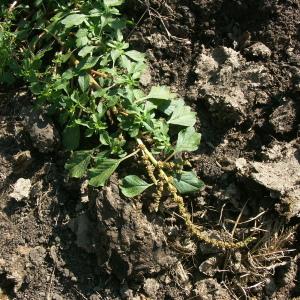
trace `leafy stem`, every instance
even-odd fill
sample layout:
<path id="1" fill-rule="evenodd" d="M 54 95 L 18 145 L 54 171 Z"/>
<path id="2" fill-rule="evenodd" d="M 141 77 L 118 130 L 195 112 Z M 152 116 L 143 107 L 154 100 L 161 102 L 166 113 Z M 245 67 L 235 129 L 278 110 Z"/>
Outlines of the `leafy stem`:
<path id="1" fill-rule="evenodd" d="M 144 151 L 147 156 L 155 167 L 157 167 L 158 163 L 158 161 L 156 160 L 152 154 L 147 148 L 143 142 L 140 138 L 136 138 L 136 140 L 138 144 L 139 145 L 141 150 Z"/>
<path id="2" fill-rule="evenodd" d="M 251 242 L 255 240 L 255 238 L 250 237 L 242 241 L 236 243 L 234 242 L 230 242 L 219 240 L 212 238 L 204 231 L 203 231 L 192 222 L 192 219 L 190 214 L 186 208 L 184 202 L 183 197 L 180 196 L 173 182 L 173 178 L 168 176 L 162 168 L 160 163 L 155 159 L 151 153 L 144 144 L 141 139 L 137 139 L 138 144 L 142 150 L 148 157 L 155 167 L 159 169 L 160 178 L 166 183 L 169 192 L 173 200 L 177 204 L 180 214 L 183 219 L 190 233 L 195 236 L 199 239 L 215 247 L 225 249 L 237 249 L 245 247 Z"/>
<path id="3" fill-rule="evenodd" d="M 199 192 L 205 185 L 187 163 L 173 158 L 177 154 L 196 151 L 200 145 L 201 135 L 195 130 L 196 112 L 166 86 L 152 86 L 148 94 L 140 88 L 140 80 L 147 67 L 145 54 L 132 49 L 122 35 L 127 23 L 120 15 L 118 8 L 125 0 L 98 0 L 96 6 L 93 0 L 75 1 L 61 0 L 63 1 L 49 1 L 49 7 L 45 8 L 42 1 L 29 1 L 27 5 L 19 8 L 17 4 L 10 14 L 11 20 L 5 23 L 0 22 L 0 26 L 4 28 L 4 34 L 0 35 L 0 53 L 3 58 L 0 64 L 0 83 L 9 81 L 18 75 L 26 82 L 41 105 L 45 105 L 54 115 L 63 130 L 62 139 L 65 149 L 71 151 L 70 158 L 65 166 L 72 178 L 88 178 L 89 184 L 95 187 L 103 187 L 122 162 L 142 152 L 145 173 L 151 178 L 152 183 L 148 183 L 134 174 L 126 176 L 122 181 L 121 190 L 126 197 L 136 197 L 152 186 L 155 188 L 154 199 L 156 211 L 160 200 L 166 191 L 178 205 L 179 211 L 189 231 L 200 239 L 221 248 L 236 248 L 246 243 L 228 243 L 211 239 L 194 225 L 181 195 Z M 19 57 L 18 65 L 10 63 L 14 57 Z M 86 148 L 91 140 L 97 143 Z M 17 28 L 16 32 L 9 32 L 13 28 Z M 22 19 L 27 22 L 15 22 Z"/>

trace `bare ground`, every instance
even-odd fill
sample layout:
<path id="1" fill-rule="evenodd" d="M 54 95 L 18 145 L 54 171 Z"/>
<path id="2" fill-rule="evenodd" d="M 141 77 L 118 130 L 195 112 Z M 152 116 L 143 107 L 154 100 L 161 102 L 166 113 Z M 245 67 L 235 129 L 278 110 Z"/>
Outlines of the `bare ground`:
<path id="1" fill-rule="evenodd" d="M 195 169 L 207 185 L 204 191 L 185 200 L 195 220 L 210 237 L 228 240 L 254 236 L 258 239 L 242 251 L 222 251 L 206 245 L 189 236 L 176 213 L 176 207 L 166 199 L 162 202 L 160 211 L 154 214 L 149 211 L 149 197 L 129 201 L 120 196 L 117 185 L 117 174 L 103 191 L 89 189 L 84 182 L 70 181 L 63 167 L 67 156 L 61 149 L 55 124 L 43 114 L 32 112 L 33 100 L 25 89 L 10 91 L 2 88 L 0 107 L 0 299 L 108 299 L 292 299 L 300 296 L 300 264 L 299 247 L 300 187 L 299 121 L 300 107 L 300 5 L 298 0 L 282 1 L 257 0 L 252 2 L 219 0 L 161 1 L 130 1 L 123 11 L 137 21 L 137 26 L 127 35 L 133 46 L 148 53 L 150 69 L 143 79 L 145 89 L 156 82 L 169 85 L 193 106 L 198 113 L 198 124 L 203 136 L 201 148 L 190 159 Z"/>

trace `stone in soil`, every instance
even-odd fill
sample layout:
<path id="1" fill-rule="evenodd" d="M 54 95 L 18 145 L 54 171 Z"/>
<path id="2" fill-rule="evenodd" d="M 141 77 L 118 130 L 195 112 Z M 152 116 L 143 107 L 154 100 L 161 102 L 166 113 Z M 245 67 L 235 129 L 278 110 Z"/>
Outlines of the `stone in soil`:
<path id="1" fill-rule="evenodd" d="M 232 298 L 225 288 L 223 288 L 216 280 L 211 278 L 212 279 L 204 279 L 199 281 L 195 284 L 196 288 L 194 290 L 195 295 L 196 294 L 197 298 L 194 299 L 205 300 L 231 300 Z"/>
<path id="2" fill-rule="evenodd" d="M 21 201 L 29 198 L 31 187 L 31 179 L 19 178 L 16 182 L 13 187 L 13 191 L 9 194 L 9 196 L 17 201 Z"/>
<path id="3" fill-rule="evenodd" d="M 39 112 L 31 110 L 24 112 L 24 124 L 27 131 L 28 132 L 34 147 L 41 153 L 49 153 L 54 151 L 58 146 L 60 142 L 60 138 L 59 134 L 52 121 L 43 114 Z"/>
<path id="4" fill-rule="evenodd" d="M 279 213 L 288 219 L 300 215 L 300 158 L 299 139 L 286 144 L 276 144 L 265 152 L 266 161 L 260 162 L 255 161 L 249 162 L 242 158 L 238 159 L 236 164 L 240 174 L 247 177 L 270 191 L 270 197 L 280 202 L 275 206 Z"/>
<path id="5" fill-rule="evenodd" d="M 264 44 L 260 42 L 258 42 L 251 45 L 251 46 L 245 49 L 245 53 L 250 54 L 251 56 L 263 59 L 267 59 L 271 57 L 272 53 L 270 49 Z"/>
<path id="6" fill-rule="evenodd" d="M 270 123 L 276 133 L 281 135 L 290 133 L 295 129 L 297 122 L 297 112 L 296 103 L 293 101 L 289 99 L 281 105 L 274 110 L 274 111 L 270 116 Z"/>

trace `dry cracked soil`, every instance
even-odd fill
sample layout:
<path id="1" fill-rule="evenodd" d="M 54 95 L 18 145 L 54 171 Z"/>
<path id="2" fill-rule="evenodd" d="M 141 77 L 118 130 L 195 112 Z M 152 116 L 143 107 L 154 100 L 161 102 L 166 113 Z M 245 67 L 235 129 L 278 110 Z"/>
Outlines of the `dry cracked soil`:
<path id="1" fill-rule="evenodd" d="M 0 86 L 0 299 L 57 300 L 87 299 L 91 300 L 194 299 L 202 300 L 241 299 L 299 299 L 300 295 L 300 137 L 300 0 L 256 0 L 250 1 L 228 0 L 129 0 L 122 11 L 137 24 L 127 36 L 133 48 L 146 52 L 150 62 L 149 69 L 142 77 L 141 84 L 146 90 L 155 83 L 168 85 L 188 102 L 198 114 L 198 127 L 202 134 L 202 144 L 198 151 L 189 157 L 193 167 L 206 184 L 205 190 L 185 199 L 194 220 L 209 237 L 227 240 L 240 240 L 248 236 L 257 237 L 246 249 L 222 251 L 192 238 L 176 214 L 176 207 L 165 198 L 158 213 L 151 212 L 148 197 L 132 200 L 122 198 L 118 186 L 118 174 L 114 175 L 107 186 L 100 190 L 89 188 L 85 181 L 70 180 L 63 166 L 67 157 L 60 144 L 60 136 L 55 123 L 41 112 L 33 109 L 34 100 L 25 87 L 9 90 Z"/>

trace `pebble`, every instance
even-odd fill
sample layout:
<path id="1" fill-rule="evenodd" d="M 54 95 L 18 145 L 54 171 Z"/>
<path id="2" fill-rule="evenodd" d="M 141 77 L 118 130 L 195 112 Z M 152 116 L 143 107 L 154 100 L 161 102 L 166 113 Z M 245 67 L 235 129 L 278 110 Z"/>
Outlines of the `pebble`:
<path id="1" fill-rule="evenodd" d="M 63 272 L 66 277 L 69 277 L 70 275 L 70 271 L 68 269 L 64 269 Z"/>
<path id="2" fill-rule="evenodd" d="M 260 42 L 258 42 L 245 49 L 245 51 L 246 53 L 258 58 L 267 59 L 271 57 L 272 53 L 272 52 L 267 46 Z"/>
<path id="3" fill-rule="evenodd" d="M 30 179 L 19 178 L 15 183 L 13 187 L 13 191 L 9 196 L 17 201 L 21 201 L 24 199 L 28 199 L 30 194 L 31 187 L 31 183 Z"/>
<path id="4" fill-rule="evenodd" d="M 24 118 L 24 124 L 26 129 L 30 136 L 33 145 L 39 152 L 44 153 L 49 153 L 56 149 L 60 142 L 60 136 L 57 129 L 55 127 L 53 122 L 41 113 L 33 110 L 29 111 L 23 111 Z"/>
<path id="5" fill-rule="evenodd" d="M 52 300 L 64 300 L 63 297 L 56 293 L 53 293 L 52 298 Z"/>
<path id="6" fill-rule="evenodd" d="M 156 298 L 156 296 L 160 286 L 158 282 L 153 278 L 149 278 L 145 280 L 144 285 L 143 287 L 145 292 L 148 296 L 152 298 Z"/>

